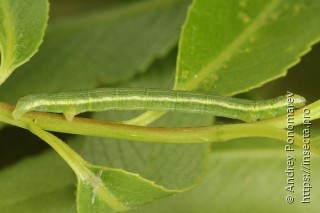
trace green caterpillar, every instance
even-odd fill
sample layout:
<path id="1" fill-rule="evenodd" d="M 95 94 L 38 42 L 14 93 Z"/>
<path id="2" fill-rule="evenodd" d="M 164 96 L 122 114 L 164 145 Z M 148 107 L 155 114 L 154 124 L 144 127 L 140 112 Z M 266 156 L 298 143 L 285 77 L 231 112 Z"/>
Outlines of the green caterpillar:
<path id="1" fill-rule="evenodd" d="M 85 91 L 78 91 L 50 94 L 37 94 L 25 96 L 19 100 L 13 114 L 14 119 L 19 119 L 25 113 L 31 111 L 38 111 L 59 113 L 63 113 L 67 120 L 71 121 L 75 115 L 84 112 L 111 110 L 142 110 L 165 111 L 176 111 L 196 113 L 204 113 L 224 117 L 242 120 L 248 122 L 267 119 L 285 114 L 287 110 L 288 101 L 286 96 L 281 96 L 273 99 L 257 101 L 214 95 L 204 94 L 193 92 L 168 90 L 162 89 L 126 88 L 102 88 Z M 291 94 L 294 101 L 294 107 L 298 108 L 305 105 L 306 100 L 301 96 Z"/>

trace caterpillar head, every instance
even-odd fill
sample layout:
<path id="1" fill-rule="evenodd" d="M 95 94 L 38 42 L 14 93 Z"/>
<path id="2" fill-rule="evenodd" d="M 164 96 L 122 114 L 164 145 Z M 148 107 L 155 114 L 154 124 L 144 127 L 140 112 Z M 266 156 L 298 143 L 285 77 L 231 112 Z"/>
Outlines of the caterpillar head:
<path id="1" fill-rule="evenodd" d="M 296 95 L 296 93 L 293 97 L 294 101 L 294 105 L 297 109 L 298 108 L 305 106 L 306 102 L 306 99 L 303 97 L 299 95 Z"/>

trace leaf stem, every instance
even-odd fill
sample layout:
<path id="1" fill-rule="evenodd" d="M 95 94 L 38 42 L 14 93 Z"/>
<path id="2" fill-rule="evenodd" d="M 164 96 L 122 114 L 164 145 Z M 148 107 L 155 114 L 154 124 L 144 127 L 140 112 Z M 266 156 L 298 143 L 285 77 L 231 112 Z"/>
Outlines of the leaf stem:
<path id="1" fill-rule="evenodd" d="M 317 101 L 300 109 L 299 109 L 294 112 L 295 117 L 294 121 L 294 125 L 296 126 L 302 124 L 304 119 L 304 109 L 306 109 L 306 108 L 310 110 L 310 120 L 315 120 L 320 118 L 320 100 Z M 278 128 L 287 128 L 287 115 L 282 115 L 284 116 L 275 117 L 275 118 L 262 121 L 258 122 L 257 124 L 261 125 L 265 125 L 272 126 Z"/>
<path id="2" fill-rule="evenodd" d="M 46 130 L 57 132 L 61 132 L 73 134 L 84 135 L 131 140 L 146 142 L 169 143 L 193 143 L 216 142 L 220 142 L 237 138 L 246 137 L 270 137 L 283 140 L 285 135 L 282 132 L 283 130 L 272 127 L 261 128 L 261 127 L 254 124 L 243 124 L 221 125 L 202 127 L 170 128 L 134 126 L 103 121 L 81 118 L 74 118 L 73 122 L 68 122 L 63 116 L 49 113 L 35 112 L 26 113 L 21 120 L 14 120 L 11 114 L 13 110 L 14 106 L 1 103 L 0 106 L 0 120 L 7 123 L 27 129 L 29 128 L 25 123 L 33 123 Z"/>
<path id="3" fill-rule="evenodd" d="M 162 116 L 168 112 L 162 111 L 148 111 L 132 119 L 124 121 L 118 122 L 120 123 L 130 125 L 145 126 L 160 118 Z"/>
<path id="4" fill-rule="evenodd" d="M 47 143 L 63 158 L 76 174 L 77 176 L 83 180 L 88 179 L 92 176 L 92 175 L 89 169 L 86 168 L 89 166 L 89 163 L 86 161 L 79 155 L 66 144 L 61 140 L 55 136 L 45 131 L 36 125 L 32 123 L 28 123 L 27 126 L 28 130 L 39 137 L 40 138 Z"/>
<path id="5" fill-rule="evenodd" d="M 197 127 L 175 128 L 154 127 L 134 126 L 110 122 L 81 118 L 74 118 L 73 122 L 68 122 L 63 116 L 49 113 L 35 112 L 26 113 L 20 120 L 14 120 L 11 114 L 14 108 L 14 106 L 2 103 L 0 103 L 0 121 L 4 122 L 27 129 L 30 128 L 25 124 L 33 123 L 46 130 L 57 132 L 61 132 L 73 134 L 93 136 L 103 137 L 154 143 L 197 143 L 222 142 L 238 138 L 255 137 L 262 137 L 271 138 L 283 141 L 287 141 L 287 133 L 284 129 L 270 125 L 259 125 L 263 122 L 251 123 L 233 124 Z M 314 148 L 313 152 L 320 154 L 320 152 Z M 300 142 L 296 144 L 302 147 L 303 143 Z"/>

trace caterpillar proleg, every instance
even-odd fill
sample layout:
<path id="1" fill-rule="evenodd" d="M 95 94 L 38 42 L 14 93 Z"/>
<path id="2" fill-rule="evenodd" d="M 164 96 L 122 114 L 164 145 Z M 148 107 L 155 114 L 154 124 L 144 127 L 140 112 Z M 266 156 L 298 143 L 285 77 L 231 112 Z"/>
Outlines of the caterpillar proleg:
<path id="1" fill-rule="evenodd" d="M 196 113 L 202 113 L 241 120 L 248 122 L 259 120 L 263 120 L 285 114 L 287 111 L 287 96 L 281 96 L 273 99 L 257 101 L 215 95 L 205 94 L 194 92 L 180 91 L 161 89 L 129 88 L 102 88 L 85 91 L 77 91 L 49 94 L 35 94 L 22 97 L 18 102 L 13 114 L 14 119 L 19 119 L 25 113 L 31 111 L 38 111 L 59 113 L 63 113 L 67 120 L 71 121 L 75 115 L 85 112 L 112 110 L 142 110 L 165 111 L 176 111 Z M 297 108 L 304 106 L 306 101 L 302 96 L 294 95 L 294 106 Z"/>

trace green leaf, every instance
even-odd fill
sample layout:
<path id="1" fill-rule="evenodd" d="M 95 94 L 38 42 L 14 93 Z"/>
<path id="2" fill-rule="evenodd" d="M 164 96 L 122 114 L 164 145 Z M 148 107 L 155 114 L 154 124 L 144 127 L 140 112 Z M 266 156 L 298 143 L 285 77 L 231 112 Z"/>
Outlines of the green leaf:
<path id="1" fill-rule="evenodd" d="M 75 190 L 75 183 L 76 179 L 74 174 L 64 161 L 53 151 L 48 151 L 36 157 L 25 159 L 17 164 L 0 171 L 0 212 L 3 213 L 55 213 L 59 212 L 64 213 L 76 212 L 75 198 L 74 194 Z"/>
<path id="2" fill-rule="evenodd" d="M 48 0 L 0 0 L 0 47 L 1 55 L 0 78 L 0 85 L 4 82 L 15 69 L 29 60 L 37 51 L 42 41 L 47 24 L 49 5 Z"/>
<path id="3" fill-rule="evenodd" d="M 53 20 L 49 24 L 45 39 L 40 51 L 31 61 L 21 68 L 21 71 L 14 74 L 1 90 L 0 98 L 2 101 L 13 102 L 23 95 L 42 92 L 54 92 L 107 86 L 116 86 L 119 82 L 123 82 L 144 71 L 158 58 L 166 56 L 176 45 L 189 1 L 173 0 L 153 0 L 149 1 L 128 1 L 116 7 L 111 8 L 105 7 L 87 14 L 80 14 Z"/>
<path id="4" fill-rule="evenodd" d="M 296 148 L 295 151 L 289 153 L 284 150 L 285 144 L 282 142 L 259 138 L 251 138 L 232 141 L 227 143 L 215 144 L 208 168 L 208 174 L 200 184 L 196 187 L 187 192 L 163 199 L 131 212 L 140 213 L 174 213 L 178 212 L 189 213 L 201 212 L 201 213 L 224 212 L 260 212 L 264 213 L 273 212 L 291 212 L 295 213 L 304 212 L 319 212 L 319 205 L 316 199 L 320 196 L 319 181 L 320 169 L 319 171 L 320 160 L 317 156 L 311 155 L 310 175 L 312 188 L 310 190 L 311 204 L 301 204 L 302 195 L 303 177 L 301 164 L 303 150 Z M 296 159 L 294 169 L 294 193 L 290 193 L 284 189 L 287 185 L 287 176 L 285 172 L 287 165 L 287 154 L 293 155 Z M 293 204 L 286 203 L 286 195 L 293 195 L 295 199 Z"/>
<path id="5" fill-rule="evenodd" d="M 90 166 L 89 168 L 92 173 L 95 174 L 88 182 L 82 180 L 78 177 L 77 198 L 77 208 L 79 213 L 96 212 L 117 212 L 132 209 L 147 202 L 153 201 L 155 199 L 164 197 L 179 192 L 172 190 L 168 190 L 155 184 L 152 182 L 142 178 L 138 175 L 126 172 L 119 169 L 111 169 L 95 166 Z"/>
<path id="6" fill-rule="evenodd" d="M 228 1 L 212 0 L 195 0 L 191 7 L 182 33 L 175 86 L 176 89 L 195 90 L 200 90 L 204 92 L 231 95 L 249 90 L 286 74 L 287 69 L 297 63 L 300 57 L 310 50 L 312 45 L 320 40 L 320 2 L 316 0 L 299 0 L 292 2 L 278 0 L 270 1 L 262 1 L 232 0 Z"/>

